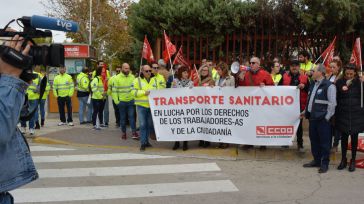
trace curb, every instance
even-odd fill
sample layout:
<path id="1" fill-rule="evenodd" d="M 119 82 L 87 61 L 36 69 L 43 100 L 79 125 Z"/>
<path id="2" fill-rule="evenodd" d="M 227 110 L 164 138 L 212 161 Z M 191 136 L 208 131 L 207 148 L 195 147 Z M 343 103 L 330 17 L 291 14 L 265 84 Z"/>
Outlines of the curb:
<path id="1" fill-rule="evenodd" d="M 190 149 L 185 152 L 181 150 L 173 151 L 169 149 L 163 148 L 152 147 L 147 149 L 146 153 L 156 153 L 166 155 L 171 155 L 180 157 L 197 158 L 210 159 L 233 160 L 237 160 L 238 155 L 237 154 L 237 150 L 232 148 L 223 150 L 221 149 Z M 33 143 L 41 144 L 56 145 L 62 145 L 80 147 L 88 147 L 105 149 L 124 150 L 131 152 L 135 152 L 140 153 L 139 148 L 140 147 L 120 146 L 104 145 L 84 144 L 68 142 L 68 141 L 54 139 L 45 137 L 38 136 L 31 139 Z"/>

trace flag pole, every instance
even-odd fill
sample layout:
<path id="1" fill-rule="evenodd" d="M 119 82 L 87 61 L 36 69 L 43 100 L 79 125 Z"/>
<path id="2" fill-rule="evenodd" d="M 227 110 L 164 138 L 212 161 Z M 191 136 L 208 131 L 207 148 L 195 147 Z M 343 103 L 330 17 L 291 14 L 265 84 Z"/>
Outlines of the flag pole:
<path id="1" fill-rule="evenodd" d="M 144 42 L 143 40 L 143 45 L 141 55 L 140 66 L 138 78 L 139 87 L 141 88 L 141 82 L 140 78 L 142 66 L 143 53 L 144 47 Z M 145 36 L 144 40 L 146 38 L 146 34 Z"/>
<path id="2" fill-rule="evenodd" d="M 320 58 L 321 60 L 321 54 L 319 57 L 314 63 L 315 65 L 319 60 Z"/>
<path id="3" fill-rule="evenodd" d="M 361 41 L 359 44 L 359 48 L 360 54 L 359 52 L 360 67 L 361 70 L 360 75 L 362 78 L 363 74 L 362 66 L 361 51 Z M 363 82 L 361 82 L 361 108 L 363 108 Z M 360 37 L 359 40 L 360 42 Z"/>
<path id="4" fill-rule="evenodd" d="M 167 52 L 169 57 L 170 65 L 171 63 L 172 76 L 172 80 L 174 80 L 174 75 L 173 64 L 171 60 L 171 58 L 168 47 L 167 46 L 166 44 Z M 166 35 L 165 30 L 164 29 L 164 39 Z"/>

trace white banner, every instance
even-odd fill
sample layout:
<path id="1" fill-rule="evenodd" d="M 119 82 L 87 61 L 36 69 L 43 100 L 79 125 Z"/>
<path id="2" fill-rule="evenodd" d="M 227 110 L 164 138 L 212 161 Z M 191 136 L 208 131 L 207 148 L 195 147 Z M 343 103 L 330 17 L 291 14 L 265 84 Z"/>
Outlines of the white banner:
<path id="1" fill-rule="evenodd" d="M 292 145 L 292 142 L 295 137 L 300 120 L 299 90 L 292 86 L 267 87 L 240 87 L 236 88 L 232 87 L 201 87 L 157 90 L 151 92 L 149 99 L 154 126 L 158 141 L 179 141 L 202 140 L 214 142 L 259 145 Z"/>

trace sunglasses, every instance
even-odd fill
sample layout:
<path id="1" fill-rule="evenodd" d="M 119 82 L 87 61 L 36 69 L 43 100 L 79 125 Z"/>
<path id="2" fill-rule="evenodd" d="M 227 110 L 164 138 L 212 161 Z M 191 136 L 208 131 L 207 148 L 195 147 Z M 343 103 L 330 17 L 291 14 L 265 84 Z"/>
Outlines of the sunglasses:
<path id="1" fill-rule="evenodd" d="M 160 67 L 151 67 L 154 69 L 158 69 Z"/>
<path id="2" fill-rule="evenodd" d="M 120 73 L 120 70 L 116 70 L 116 73 Z"/>
<path id="3" fill-rule="evenodd" d="M 151 73 L 153 71 L 151 70 L 144 70 L 145 73 Z"/>
<path id="4" fill-rule="evenodd" d="M 250 64 L 256 64 L 258 62 L 250 62 Z"/>

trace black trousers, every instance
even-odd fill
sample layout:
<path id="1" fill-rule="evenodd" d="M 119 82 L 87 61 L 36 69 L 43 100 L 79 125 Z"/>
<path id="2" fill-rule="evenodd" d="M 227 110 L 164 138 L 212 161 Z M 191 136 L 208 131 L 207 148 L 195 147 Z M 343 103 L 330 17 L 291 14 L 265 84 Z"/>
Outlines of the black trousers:
<path id="1" fill-rule="evenodd" d="M 352 158 L 354 160 L 356 159 L 356 155 L 358 143 L 358 133 L 355 133 L 350 135 L 351 139 Z M 343 159 L 346 158 L 346 154 L 348 145 L 348 141 L 349 135 L 343 133 L 341 139 L 341 143 L 342 157 Z"/>
<path id="2" fill-rule="evenodd" d="M 58 97 L 57 100 L 58 106 L 60 117 L 60 121 L 65 123 L 66 122 L 65 111 L 65 105 L 67 108 L 67 122 L 73 122 L 72 115 L 72 107 L 71 98 L 67 96 L 68 97 Z"/>
<path id="3" fill-rule="evenodd" d="M 302 125 L 303 119 L 301 119 L 297 130 L 297 146 L 299 147 L 303 147 L 303 129 Z"/>
<path id="4" fill-rule="evenodd" d="M 118 105 L 114 103 L 114 100 L 113 103 L 114 112 L 116 120 L 116 124 L 120 125 L 120 114 Z"/>
<path id="5" fill-rule="evenodd" d="M 103 124 L 103 112 L 105 104 L 105 100 L 101 99 L 92 99 L 93 108 L 92 121 L 94 126 L 96 125 L 96 121 L 97 117 L 98 116 L 100 124 Z"/>

